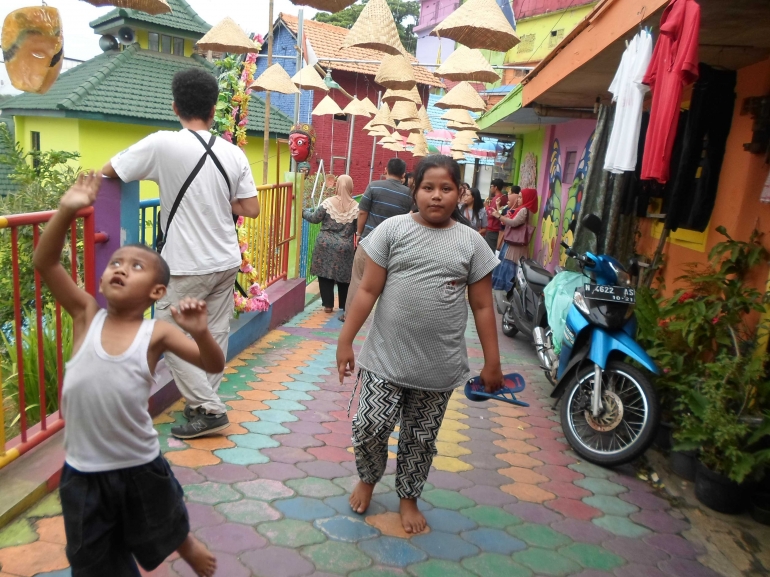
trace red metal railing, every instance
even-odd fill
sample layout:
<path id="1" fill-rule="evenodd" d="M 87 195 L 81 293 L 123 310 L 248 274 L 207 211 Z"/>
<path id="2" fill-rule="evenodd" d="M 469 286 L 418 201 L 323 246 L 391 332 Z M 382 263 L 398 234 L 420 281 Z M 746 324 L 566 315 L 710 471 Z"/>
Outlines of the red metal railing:
<path id="1" fill-rule="evenodd" d="M 50 297 L 54 312 L 55 332 L 55 366 L 58 397 L 55 410 L 49 414 L 47 409 L 46 372 L 46 333 L 44 292 L 40 275 L 30 270 L 31 254 L 23 254 L 36 247 L 40 237 L 40 225 L 50 220 L 56 211 L 48 211 L 0 217 L 0 229 L 10 229 L 13 296 L 13 337 L 3 340 L 11 350 L 4 351 L 7 358 L 15 359 L 19 435 L 5 443 L 6 426 L 2 387 L 0 387 L 0 468 L 54 434 L 64 426 L 60 406 L 65 359 L 62 332 L 63 324 L 61 306 Z M 69 252 L 72 278 L 92 295 L 96 295 L 95 244 L 107 240 L 104 233 L 94 233 L 94 209 L 90 207 L 78 212 L 71 226 Z M 26 342 L 34 344 L 37 377 L 30 373 L 29 358 L 32 345 L 27 346 L 27 362 L 25 371 L 25 334 L 33 330 L 31 315 L 25 314 L 34 306 L 34 329 L 37 338 Z M 39 421 L 30 426 L 27 411 L 36 400 L 39 408 Z M 28 398 L 27 386 L 29 378 L 37 378 L 37 398 Z M 78 240 L 78 223 L 82 219 L 83 239 Z M 2 375 L 2 386 L 14 375 Z M 9 327 L 0 327 L 7 337 Z M 31 246 L 29 242 L 29 231 L 27 227 L 31 227 Z M 30 299 L 33 284 L 34 298 Z M 82 277 L 78 272 L 82 265 Z M 27 264 L 22 271 L 22 262 Z"/>

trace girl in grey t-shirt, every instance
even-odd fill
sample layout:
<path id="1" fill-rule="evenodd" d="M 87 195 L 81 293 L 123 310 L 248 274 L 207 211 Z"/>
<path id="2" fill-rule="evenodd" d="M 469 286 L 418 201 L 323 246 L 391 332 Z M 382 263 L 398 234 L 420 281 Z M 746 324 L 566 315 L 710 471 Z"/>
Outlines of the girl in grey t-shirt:
<path id="1" fill-rule="evenodd" d="M 359 357 L 361 390 L 358 411 L 353 421 L 353 444 L 360 481 L 349 499 L 352 509 L 361 514 L 367 509 L 376 483 L 380 481 L 386 467 L 389 436 L 400 419 L 396 482 L 403 528 L 409 533 L 421 533 L 428 524 L 416 506 L 434 456 L 436 438 L 452 391 L 470 378 L 464 334 L 467 322 L 466 288 L 485 358 L 481 378 L 490 393 L 503 386 L 492 297 L 490 272 L 499 263 L 483 238 L 465 222 L 457 210 L 460 182 L 460 166 L 448 156 L 435 155 L 424 158 L 416 169 L 412 191 L 419 212 L 392 217 L 376 228 L 361 244 L 367 256 L 363 280 L 349 310 L 338 344 L 337 361 L 341 381 L 353 372 L 355 362 L 352 343 L 379 298 L 372 325 Z"/>

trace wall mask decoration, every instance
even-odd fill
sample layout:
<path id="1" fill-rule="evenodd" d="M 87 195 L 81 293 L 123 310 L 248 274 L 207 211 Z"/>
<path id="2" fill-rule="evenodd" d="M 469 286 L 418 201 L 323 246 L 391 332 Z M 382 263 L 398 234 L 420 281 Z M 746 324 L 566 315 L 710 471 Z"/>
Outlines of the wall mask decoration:
<path id="1" fill-rule="evenodd" d="M 63 63 L 63 39 L 61 18 L 58 9 L 47 6 L 35 6 L 23 8 L 10 12 L 3 23 L 1 45 L 7 72 L 12 84 L 16 89 L 26 92 L 43 94 L 47 92 L 59 76 Z"/>
<path id="2" fill-rule="evenodd" d="M 292 158 L 298 163 L 304 163 L 313 153 L 316 140 L 316 134 L 314 129 L 310 124 L 304 123 L 300 123 L 293 126 L 289 134 L 289 147 Z"/>

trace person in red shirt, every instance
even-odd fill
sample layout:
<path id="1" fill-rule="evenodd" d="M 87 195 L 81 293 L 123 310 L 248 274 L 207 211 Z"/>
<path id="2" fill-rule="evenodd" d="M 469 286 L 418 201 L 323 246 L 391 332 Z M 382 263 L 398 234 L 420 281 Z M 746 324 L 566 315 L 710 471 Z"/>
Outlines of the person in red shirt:
<path id="1" fill-rule="evenodd" d="M 507 198 L 503 193 L 504 181 L 501 179 L 493 179 L 491 182 L 489 198 L 485 202 L 485 206 L 488 219 L 487 231 L 485 235 L 485 240 L 493 251 L 497 251 L 497 247 L 499 234 L 502 229 L 502 225 L 499 219 L 492 214 L 507 203 Z"/>
<path id="2" fill-rule="evenodd" d="M 698 51 L 700 20 L 700 7 L 695 0 L 671 0 L 661 18 L 660 36 L 657 41 L 643 83 L 649 85 L 652 93 L 652 105 L 642 164 L 641 179 L 666 183 L 669 177 L 670 161 L 677 131 L 683 88 L 697 80 L 699 72 L 698 65 Z"/>

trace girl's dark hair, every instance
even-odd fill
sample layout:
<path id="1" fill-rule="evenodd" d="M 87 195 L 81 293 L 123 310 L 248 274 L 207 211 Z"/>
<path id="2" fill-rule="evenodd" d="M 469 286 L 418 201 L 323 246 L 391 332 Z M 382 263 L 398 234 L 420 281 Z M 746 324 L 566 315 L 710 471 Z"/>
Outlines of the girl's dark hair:
<path id="1" fill-rule="evenodd" d="M 449 174 L 459 193 L 462 183 L 460 166 L 455 160 L 448 156 L 437 154 L 433 155 L 425 156 L 418 164 L 414 171 L 412 187 L 412 194 L 414 198 L 421 185 L 427 170 L 434 168 L 444 168 Z M 470 227 L 471 225 L 456 206 L 451 218 L 462 224 Z"/>
<path id="2" fill-rule="evenodd" d="M 479 189 L 474 187 L 470 189 L 471 194 L 473 197 L 473 213 L 477 215 L 480 211 L 484 210 L 484 202 L 482 199 Z"/>

